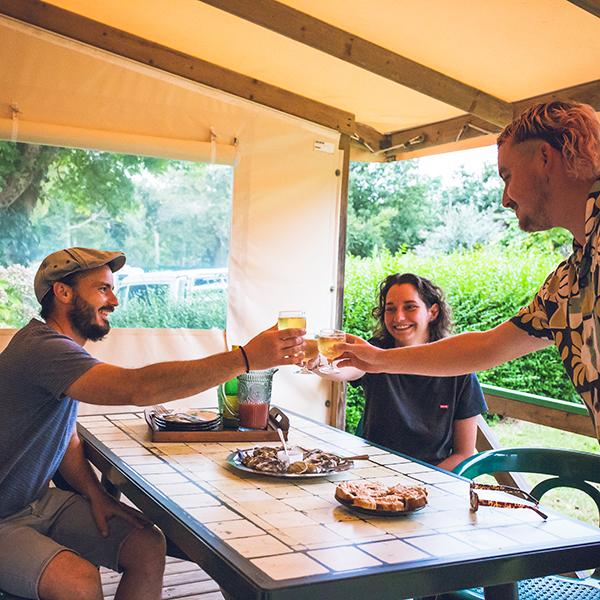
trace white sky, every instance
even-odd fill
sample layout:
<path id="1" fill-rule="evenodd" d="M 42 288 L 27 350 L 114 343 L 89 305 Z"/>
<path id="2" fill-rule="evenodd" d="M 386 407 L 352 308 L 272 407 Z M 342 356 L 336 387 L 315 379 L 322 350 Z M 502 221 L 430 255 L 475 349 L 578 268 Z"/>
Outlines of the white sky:
<path id="1" fill-rule="evenodd" d="M 438 176 L 445 180 L 451 179 L 454 172 L 458 170 L 461 165 L 468 171 L 480 172 L 484 163 L 489 162 L 496 165 L 497 157 L 497 148 L 494 143 L 493 145 L 481 148 L 477 148 L 446 153 L 420 158 L 416 160 L 420 172 L 426 175 L 433 177 Z"/>

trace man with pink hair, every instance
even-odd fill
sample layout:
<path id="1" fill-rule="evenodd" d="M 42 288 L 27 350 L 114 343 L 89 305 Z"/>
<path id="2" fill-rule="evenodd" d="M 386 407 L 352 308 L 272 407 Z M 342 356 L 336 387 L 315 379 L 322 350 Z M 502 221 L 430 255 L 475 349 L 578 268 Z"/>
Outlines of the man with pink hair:
<path id="1" fill-rule="evenodd" d="M 345 356 L 339 366 L 353 366 L 367 372 L 408 373 L 437 376 L 452 376 L 488 369 L 555 343 L 568 374 L 590 413 L 597 437 L 600 441 L 600 125 L 593 107 L 586 104 L 554 101 L 536 105 L 528 109 L 503 130 L 497 140 L 499 173 L 504 182 L 502 205 L 515 211 L 521 228 L 530 232 L 562 227 L 569 230 L 574 237 L 572 254 L 550 274 L 529 305 L 512 318 L 492 329 L 481 332 L 468 332 L 425 345 L 381 350 L 354 336 L 338 348 Z"/>

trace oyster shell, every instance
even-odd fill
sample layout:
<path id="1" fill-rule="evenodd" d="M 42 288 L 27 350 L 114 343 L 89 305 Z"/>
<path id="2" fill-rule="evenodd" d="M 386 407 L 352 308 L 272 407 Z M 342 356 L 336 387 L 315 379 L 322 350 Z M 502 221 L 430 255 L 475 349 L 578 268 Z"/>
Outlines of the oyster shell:
<path id="1" fill-rule="evenodd" d="M 290 473 L 300 474 L 306 472 L 307 470 L 307 464 L 303 461 L 296 461 L 298 462 L 291 463 L 287 469 L 287 472 Z"/>

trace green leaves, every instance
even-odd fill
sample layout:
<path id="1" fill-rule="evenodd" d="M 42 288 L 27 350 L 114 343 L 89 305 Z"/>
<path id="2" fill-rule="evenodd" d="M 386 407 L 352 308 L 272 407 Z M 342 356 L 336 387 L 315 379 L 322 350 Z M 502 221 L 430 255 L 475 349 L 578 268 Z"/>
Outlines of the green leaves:
<path id="1" fill-rule="evenodd" d="M 383 164 L 375 163 L 355 163 L 351 165 L 349 196 L 348 232 L 347 250 L 349 254 L 360 256 L 370 256 L 385 250 L 396 252 L 406 246 L 414 247 L 424 240 L 424 232 L 436 219 L 430 191 L 431 180 L 418 174 L 414 161 Z"/>
<path id="2" fill-rule="evenodd" d="M 140 205 L 140 199 L 135 195 L 135 175 L 162 172 L 166 167 L 167 161 L 142 157 L 27 144 L 0 142 L 0 265 L 25 264 L 54 250 L 59 246 L 77 245 L 82 238 L 87 242 L 79 245 L 120 246 L 125 238 L 125 216 L 134 212 Z"/>
<path id="3" fill-rule="evenodd" d="M 34 270 L 15 265 L 7 268 L 0 266 L 0 327 L 20 327 L 26 324 L 38 312 L 39 308 L 35 299 L 32 295 Z"/>

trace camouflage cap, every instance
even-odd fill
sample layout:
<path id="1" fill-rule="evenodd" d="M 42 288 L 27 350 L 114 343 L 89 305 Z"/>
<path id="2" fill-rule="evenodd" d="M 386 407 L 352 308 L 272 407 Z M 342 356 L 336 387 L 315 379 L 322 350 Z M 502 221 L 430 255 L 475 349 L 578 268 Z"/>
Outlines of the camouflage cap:
<path id="1" fill-rule="evenodd" d="M 113 273 L 124 267 L 126 259 L 124 253 L 77 247 L 73 247 L 52 253 L 43 260 L 34 278 L 34 289 L 37 300 L 41 303 L 46 294 L 52 289 L 53 283 L 62 279 L 71 274 L 103 266 L 108 265 Z"/>

